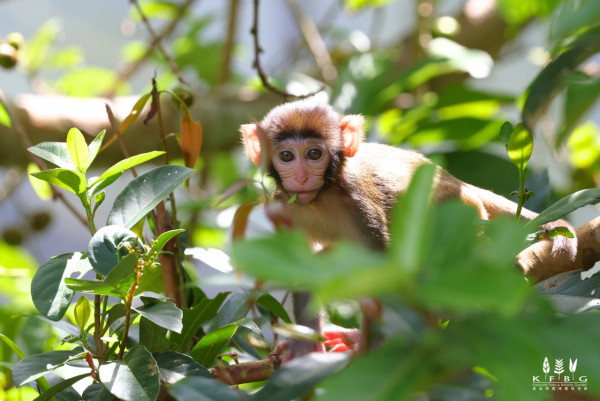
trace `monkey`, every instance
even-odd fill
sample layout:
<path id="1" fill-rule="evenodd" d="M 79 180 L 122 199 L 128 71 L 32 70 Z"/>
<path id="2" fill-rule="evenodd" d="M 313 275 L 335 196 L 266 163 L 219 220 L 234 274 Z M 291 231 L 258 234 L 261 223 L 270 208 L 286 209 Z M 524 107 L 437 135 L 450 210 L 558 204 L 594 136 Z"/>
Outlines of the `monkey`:
<path id="1" fill-rule="evenodd" d="M 291 221 L 293 226 L 303 229 L 315 243 L 326 249 L 342 239 L 349 240 L 374 250 L 385 251 L 390 243 L 389 224 L 392 210 L 398 199 L 406 190 L 417 167 L 432 162 L 420 153 L 383 144 L 364 142 L 364 117 L 360 115 L 340 115 L 329 105 L 309 98 L 276 106 L 259 122 L 240 126 L 245 153 L 254 164 L 268 166 L 267 174 L 275 180 L 274 199 L 280 201 L 284 208 L 284 213 Z M 462 182 L 437 165 L 434 177 L 434 199 L 438 202 L 456 198 L 467 205 L 475 207 L 480 218 L 486 221 L 502 215 L 516 215 L 517 204 L 493 192 Z M 305 325 L 317 331 L 323 331 L 321 317 L 308 313 L 308 294 L 294 292 L 293 299 L 297 323 Z M 560 236 L 553 239 L 552 253 L 574 259 L 577 247 L 577 241 Z M 323 350 L 322 346 L 291 340 L 283 347 L 292 358 L 316 350 Z M 523 208 L 520 216 L 526 220 L 534 219 L 538 214 Z M 563 225 L 574 231 L 567 222 L 560 220 L 541 227 L 546 228 Z M 344 334 L 356 339 L 356 332 Z"/>

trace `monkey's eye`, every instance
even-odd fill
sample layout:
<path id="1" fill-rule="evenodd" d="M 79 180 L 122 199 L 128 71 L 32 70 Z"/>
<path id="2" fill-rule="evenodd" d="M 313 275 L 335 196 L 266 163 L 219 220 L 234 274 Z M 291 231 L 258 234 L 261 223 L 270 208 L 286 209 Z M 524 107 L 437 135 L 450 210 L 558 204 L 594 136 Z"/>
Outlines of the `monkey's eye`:
<path id="1" fill-rule="evenodd" d="M 319 160 L 322 156 L 322 152 L 321 150 L 317 148 L 313 148 L 308 151 L 307 156 L 310 160 Z"/>
<path id="2" fill-rule="evenodd" d="M 280 160 L 284 162 L 289 162 L 293 160 L 294 158 L 294 156 L 292 152 L 285 150 L 287 151 L 282 151 L 279 155 Z"/>

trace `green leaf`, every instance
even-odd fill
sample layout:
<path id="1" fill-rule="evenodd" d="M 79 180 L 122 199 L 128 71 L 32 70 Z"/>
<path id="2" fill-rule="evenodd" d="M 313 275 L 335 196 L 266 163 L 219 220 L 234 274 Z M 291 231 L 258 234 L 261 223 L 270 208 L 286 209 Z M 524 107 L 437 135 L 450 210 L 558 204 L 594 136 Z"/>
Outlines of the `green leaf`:
<path id="1" fill-rule="evenodd" d="M 53 82 L 53 88 L 57 91 L 69 96 L 78 97 L 96 97 L 101 96 L 113 88 L 117 82 L 117 75 L 114 70 L 91 66 L 89 67 L 82 67 L 64 72 L 59 78 Z M 126 94 L 129 90 L 129 83 L 119 83 L 117 91 L 117 94 Z"/>
<path id="2" fill-rule="evenodd" d="M 74 312 L 75 321 L 77 325 L 80 329 L 84 330 L 91 314 L 91 308 L 88 299 L 83 296 L 81 296 L 78 301 L 75 307 Z"/>
<path id="3" fill-rule="evenodd" d="M 9 338 L 5 335 L 0 333 L 0 339 L 16 354 L 18 358 L 22 359 L 25 358 L 25 355 L 18 346 L 17 344 L 16 344 Z"/>
<path id="4" fill-rule="evenodd" d="M 600 17 L 600 3 L 593 0 L 588 0 L 575 3 L 569 2 L 562 2 L 562 7 L 551 27 L 551 40 L 555 41 L 560 40 L 582 28 L 582 27 L 594 25 L 596 24 Z"/>
<path id="5" fill-rule="evenodd" d="M 526 226 L 530 229 L 538 227 L 541 225 L 554 221 L 561 218 L 575 210 L 581 207 L 592 204 L 596 204 L 600 202 L 600 189 L 597 188 L 578 191 L 561 199 L 549 207 L 541 213 L 534 219 L 528 222 Z"/>
<path id="6" fill-rule="evenodd" d="M 132 227 L 155 207 L 159 203 L 172 192 L 188 178 L 193 174 L 194 170 L 185 167 L 168 165 L 155 168 L 131 181 L 120 194 L 116 198 L 111 211 L 108 217 L 107 224 L 112 225 L 120 225 L 128 228 Z"/>
<path id="7" fill-rule="evenodd" d="M 31 293 L 32 299 L 36 307 L 41 314 L 51 320 L 56 321 L 61 319 L 69 306 L 74 295 L 73 291 L 68 288 L 63 280 L 78 272 L 82 275 L 91 270 L 91 266 L 86 259 L 82 258 L 82 254 L 77 252 L 57 256 L 41 266 L 36 273 L 31 283 Z"/>
<path id="8" fill-rule="evenodd" d="M 90 183 L 87 188 L 91 189 L 91 195 L 94 195 L 98 193 L 121 177 L 122 173 L 119 173 L 112 176 L 111 177 L 101 181 L 98 181 L 97 178 L 93 178 L 93 176 L 88 182 Z"/>
<path id="9" fill-rule="evenodd" d="M 88 148 L 88 152 L 87 163 L 85 170 L 87 170 L 91 165 L 95 159 L 97 155 L 100 150 L 105 134 L 106 130 L 102 130 L 90 144 Z"/>
<path id="10" fill-rule="evenodd" d="M 114 396 L 125 401 L 155 401 L 158 396 L 160 384 L 159 379 L 158 367 L 151 354 L 145 347 L 137 345 L 130 349 L 130 350 L 122 361 L 104 364 L 100 366 L 99 371 L 101 381 Z"/>
<path id="11" fill-rule="evenodd" d="M 522 111 L 522 120 L 527 128 L 531 131 L 533 131 L 538 120 L 550 104 L 556 95 L 563 87 L 567 79 L 573 72 L 577 66 L 586 60 L 592 55 L 600 51 L 600 35 L 593 33 L 583 37 L 579 40 L 571 47 L 563 52 L 548 64 L 538 75 L 529 87 L 529 92 Z"/>
<path id="12" fill-rule="evenodd" d="M 144 317 L 159 326 L 175 332 L 180 333 L 183 327 L 182 323 L 183 313 L 174 303 L 167 301 L 165 302 L 155 303 L 144 305 L 138 308 L 132 308 L 137 312 Z"/>
<path id="13" fill-rule="evenodd" d="M 272 295 L 266 293 L 257 298 L 257 303 L 265 308 L 280 318 L 286 323 L 291 324 L 292 322 L 288 314 L 285 309 L 280 302 L 275 299 Z"/>
<path id="14" fill-rule="evenodd" d="M 218 328 L 226 325 L 243 318 L 249 313 L 249 304 L 248 300 L 249 294 L 241 292 L 236 292 L 231 295 L 222 306 L 210 325 L 209 331 L 212 331 Z"/>
<path id="15" fill-rule="evenodd" d="M 511 160 L 517 167 L 520 171 L 524 171 L 532 154 L 533 148 L 533 138 L 529 130 L 525 128 L 522 124 L 518 124 L 510 136 L 507 146 L 508 155 Z"/>
<path id="16" fill-rule="evenodd" d="M 55 395 L 64 390 L 65 390 L 81 380 L 90 377 L 90 373 L 85 373 L 59 382 L 41 393 L 40 396 L 35 399 L 35 401 L 46 401 L 51 399 Z"/>
<path id="17" fill-rule="evenodd" d="M 177 235 L 183 232 L 185 232 L 185 229 L 175 229 L 177 230 L 172 230 L 162 233 L 153 243 L 152 248 L 152 252 L 157 252 L 161 250 L 166 244 L 170 240 Z"/>
<path id="18" fill-rule="evenodd" d="M 38 196 L 42 200 L 49 200 L 52 196 L 52 189 L 49 183 L 34 177 L 32 174 L 36 173 L 41 171 L 38 166 L 34 163 L 29 163 L 27 167 L 27 171 L 30 184 Z"/>
<path id="19" fill-rule="evenodd" d="M 170 348 L 170 340 L 167 338 L 168 330 L 160 326 L 143 317 L 139 318 L 139 340 L 138 344 L 143 346 L 152 353 L 164 351 Z"/>
<path id="20" fill-rule="evenodd" d="M 161 380 L 171 384 L 178 382 L 187 377 L 200 376 L 208 378 L 212 378 L 210 372 L 204 367 L 196 362 L 188 355 L 171 351 L 152 354 L 159 368 Z"/>
<path id="21" fill-rule="evenodd" d="M 43 142 L 28 148 L 28 151 L 45 160 L 56 165 L 58 167 L 71 170 L 76 171 L 77 169 L 69 157 L 69 153 L 65 142 Z"/>
<path id="22" fill-rule="evenodd" d="M 4 105 L 0 99 L 0 124 L 5 126 L 9 128 L 11 128 L 12 124 L 10 117 Z"/>
<path id="23" fill-rule="evenodd" d="M 80 172 L 62 168 L 58 168 L 32 173 L 32 175 L 37 178 L 49 182 L 72 192 L 78 196 L 86 191 L 86 180 L 84 175 Z"/>
<path id="24" fill-rule="evenodd" d="M 45 375 L 62 366 L 67 362 L 85 355 L 80 346 L 72 350 L 64 351 L 53 351 L 41 354 L 34 355 L 26 357 L 17 362 L 13 371 L 13 380 L 17 386 L 21 386 Z"/>
<path id="25" fill-rule="evenodd" d="M 83 135 L 79 129 L 75 128 L 71 128 L 67 135 L 67 148 L 69 155 L 70 159 L 80 172 L 85 173 L 87 169 L 88 163 L 88 146 Z"/>
<path id="26" fill-rule="evenodd" d="M 300 398 L 312 391 L 316 384 L 337 373 L 347 366 L 350 360 L 349 356 L 342 353 L 312 353 L 303 357 L 295 359 L 283 366 L 279 368 L 266 384 L 255 396 L 254 401 L 268 401 L 287 400 Z M 370 395 L 361 400 L 375 400 L 374 395 L 382 389 L 375 390 L 376 387 L 365 386 L 369 388 Z M 350 398 L 340 397 L 336 400 L 347 400 Z"/>
<path id="27" fill-rule="evenodd" d="M 73 291 L 113 296 L 124 300 L 135 278 L 135 269 L 137 265 L 137 258 L 135 254 L 130 254 L 120 261 L 106 277 L 104 281 L 96 280 L 83 280 L 67 278 L 65 280 L 67 287 Z"/>
<path id="28" fill-rule="evenodd" d="M 95 271 L 106 277 L 118 263 L 119 246 L 125 239 L 132 238 L 137 238 L 136 234 L 129 230 L 120 226 L 110 225 L 102 228 L 95 233 L 88 245 L 88 254 L 89 260 Z M 126 250 L 121 250 L 122 254 L 126 254 Z"/>
<path id="29" fill-rule="evenodd" d="M 114 401 L 114 397 L 106 387 L 101 383 L 93 383 L 85 389 L 82 395 L 83 400 L 88 401 Z"/>
<path id="30" fill-rule="evenodd" d="M 160 151 L 153 151 L 151 152 L 145 153 L 130 157 L 120 161 L 105 171 L 96 181 L 92 186 L 97 184 L 97 183 L 110 178 L 128 169 L 136 166 L 159 156 L 166 152 Z"/>
<path id="31" fill-rule="evenodd" d="M 249 399 L 239 392 L 220 382 L 211 378 L 199 377 L 188 377 L 178 382 L 169 389 L 169 393 L 178 401 L 200 400 L 229 401 L 241 401 Z"/>
<path id="32" fill-rule="evenodd" d="M 237 330 L 238 326 L 232 325 L 227 325 L 211 332 L 202 337 L 199 342 L 195 345 L 190 354 L 195 361 L 206 367 L 211 366 L 214 364 L 217 357 L 227 345 Z"/>
<path id="33" fill-rule="evenodd" d="M 193 338 L 204 323 L 215 316 L 220 307 L 229 293 L 220 293 L 213 299 L 203 298 L 201 302 L 193 307 L 193 309 L 187 309 L 183 310 L 183 320 L 182 318 L 183 327 L 181 334 L 173 333 L 171 336 L 171 340 L 178 345 L 178 349 L 184 351 Z"/>
<path id="34" fill-rule="evenodd" d="M 514 129 L 512 124 L 508 121 L 505 121 L 501 127 L 499 137 L 501 142 L 505 143 L 506 144 L 508 143 L 512 133 Z"/>
<path id="35" fill-rule="evenodd" d="M 390 249 L 390 254 L 400 269 L 408 273 L 416 271 L 420 265 L 423 255 L 427 232 L 427 217 L 430 213 L 429 193 L 430 195 L 435 170 L 435 166 L 428 164 L 419 167 L 415 173 L 406 192 L 399 200 L 394 208 L 391 229 L 390 227 L 392 242 Z"/>
<path id="36" fill-rule="evenodd" d="M 596 291 L 600 284 L 600 275 L 595 274 L 588 278 L 582 278 L 581 271 L 576 271 L 566 272 L 556 275 L 539 283 L 534 287 L 542 294 L 547 295 L 559 313 L 571 314 L 580 313 L 588 310 L 600 308 L 600 294 Z"/>

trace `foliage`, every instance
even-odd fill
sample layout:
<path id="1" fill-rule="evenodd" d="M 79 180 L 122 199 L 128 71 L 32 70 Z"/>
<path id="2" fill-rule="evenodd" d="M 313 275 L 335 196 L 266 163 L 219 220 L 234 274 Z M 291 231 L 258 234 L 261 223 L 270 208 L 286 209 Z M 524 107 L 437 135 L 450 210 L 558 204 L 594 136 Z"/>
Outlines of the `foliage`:
<path id="1" fill-rule="evenodd" d="M 130 18 L 141 24 L 147 22 L 180 23 L 177 38 L 132 42 L 122 51 L 129 62 L 152 62 L 160 72 L 121 122 L 111 119 L 113 136 L 100 132 L 89 142 L 77 127 L 68 131 L 65 142 L 42 142 L 28 148 L 30 153 L 56 167 L 27 169 L 38 194 L 50 199 L 53 190 L 70 192 L 79 200 L 91 234 L 87 247 L 56 256 L 38 266 L 23 249 L 0 240 L 0 399 L 113 400 L 213 399 L 224 400 L 403 400 L 543 400 L 550 392 L 532 391 L 530 379 L 550 370 L 548 359 L 570 358 L 569 372 L 589 376 L 588 391 L 600 396 L 600 355 L 594 342 L 600 331 L 597 317 L 599 276 L 584 280 L 580 272 L 565 273 L 533 286 L 513 266 L 515 256 L 540 234 L 536 227 L 600 200 L 600 189 L 574 190 L 596 180 L 600 164 L 598 127 L 586 119 L 598 100 L 600 81 L 588 61 L 600 51 L 597 1 L 499 0 L 495 11 L 504 23 L 503 43 L 519 37 L 532 18 L 551 22 L 547 43 L 548 61 L 523 93 L 496 93 L 472 83 L 491 74 L 501 54 L 467 46 L 458 36 L 436 30 L 432 19 L 419 10 L 417 26 L 433 36 L 427 41 L 404 40 L 386 47 L 365 45 L 364 33 L 318 27 L 327 40 L 337 78 L 324 85 L 330 102 L 343 113 L 364 113 L 372 132 L 388 143 L 436 150 L 432 157 L 461 179 L 509 194 L 515 186 L 520 210 L 536 201 L 540 216 L 526 225 L 508 218 L 482 224 L 474 210 L 452 200 L 439 206 L 428 203 L 434 172 L 430 165 L 420 169 L 393 211 L 390 250 L 379 254 L 342 241 L 327 253 L 311 253 L 304 233 L 284 230 L 285 224 L 267 212 L 277 232 L 247 239 L 252 213 L 268 202 L 271 183 L 258 173 L 249 179 L 240 169 L 236 152 L 205 152 L 203 146 L 220 136 L 196 120 L 193 99 L 198 92 L 213 96 L 223 83 L 241 91 L 263 86 L 256 78 L 246 82 L 236 74 L 224 83 L 221 61 L 230 49 L 207 33 L 216 18 L 195 13 L 182 1 L 134 1 Z M 320 340 L 320 335 L 293 324 L 279 291 L 303 290 L 313 295 L 313 309 L 326 308 L 333 323 L 355 328 L 365 315 L 376 320 L 370 339 L 379 344 L 358 356 L 333 352 L 304 356 L 278 368 L 268 381 L 231 387 L 211 378 L 211 369 L 249 360 L 265 360 L 275 343 L 287 337 Z M 0 41 L 0 65 L 8 69 L 18 67 L 26 76 L 68 96 L 88 96 L 126 93 L 131 87 L 116 72 L 84 65 L 82 49 L 58 46 L 61 25 L 52 19 L 27 40 L 13 36 Z M 162 150 L 127 156 L 91 177 L 108 147 L 128 135 L 146 109 L 144 124 L 156 118 Z M 534 161 L 534 144 L 547 139 L 550 146 L 567 146 L 576 182 L 566 193 L 551 193 Z M 354 13 L 385 13 L 393 0 L 346 0 L 342 6 Z M 317 63 L 313 76 L 281 75 L 272 82 L 305 91 L 315 86 L 322 66 Z M 0 94 L 0 126 L 20 130 L 9 104 Z M 198 278 L 191 261 L 196 257 L 222 273 L 208 279 Z M 544 122 L 557 95 L 564 97 L 553 133 Z M 214 221 L 231 212 L 232 247 L 224 248 L 228 234 Z M 181 114 L 172 127 L 165 128 L 164 96 L 173 100 L 170 110 Z M 117 187 L 128 170 L 134 174 L 113 199 L 106 190 Z M 227 284 L 233 289 L 206 296 L 210 283 Z M 109 206 L 106 224 L 98 224 L 97 210 Z M 370 298 L 380 300 L 383 312 L 365 306 Z M 178 142 L 176 152 L 166 144 L 172 137 Z M 558 228 L 549 235 L 572 235 Z M 174 196 L 183 183 L 188 192 Z M 227 252 L 197 248 L 223 247 Z M 505 146 L 507 155 L 494 151 Z"/>

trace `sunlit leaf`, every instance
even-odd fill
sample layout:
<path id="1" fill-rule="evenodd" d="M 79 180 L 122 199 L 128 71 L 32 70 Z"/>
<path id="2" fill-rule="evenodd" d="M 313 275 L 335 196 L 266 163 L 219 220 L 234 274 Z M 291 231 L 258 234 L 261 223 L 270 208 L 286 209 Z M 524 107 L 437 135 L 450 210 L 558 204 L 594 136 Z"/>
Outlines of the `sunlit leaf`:
<path id="1" fill-rule="evenodd" d="M 4 105 L 0 99 L 0 125 L 3 125 L 10 128 L 12 124 L 10 117 Z"/>
<path id="2" fill-rule="evenodd" d="M 265 293 L 258 298 L 256 302 L 280 318 L 286 323 L 291 324 L 292 322 L 288 314 L 285 309 L 280 302 L 275 299 L 271 294 Z"/>
<path id="3" fill-rule="evenodd" d="M 61 168 L 68 169 L 76 171 L 77 169 L 69 157 L 69 153 L 65 142 L 43 142 L 28 148 L 28 151 L 43 159 L 52 163 Z"/>
<path id="4" fill-rule="evenodd" d="M 378 8 L 390 3 L 391 0 L 345 0 L 345 4 L 347 8 L 351 11 L 357 11 L 363 8 L 369 7 L 372 8 Z"/>
<path id="5" fill-rule="evenodd" d="M 43 180 L 36 178 L 33 174 L 41 171 L 38 166 L 34 163 L 29 163 L 27 167 L 28 178 L 31 185 L 38 197 L 42 200 L 47 200 L 51 199 L 52 195 L 52 189 L 49 183 Z"/>
<path id="6" fill-rule="evenodd" d="M 72 192 L 77 195 L 84 193 L 86 189 L 86 181 L 85 177 L 82 173 L 68 169 L 58 168 L 57 169 L 53 169 L 32 173 L 32 176 L 56 185 Z"/>
<path id="7" fill-rule="evenodd" d="M 79 328 L 83 330 L 86 326 L 88 321 L 91 314 L 91 308 L 88 299 L 83 296 L 81 296 L 78 301 L 75 307 L 74 312 L 75 321 Z"/>
<path id="8" fill-rule="evenodd" d="M 182 327 L 182 316 L 183 318 L 182 310 L 177 307 L 174 303 L 168 301 L 149 304 L 133 309 L 138 313 L 155 324 L 159 326 L 178 333 L 181 333 Z"/>
<path id="9" fill-rule="evenodd" d="M 67 135 L 67 148 L 69 155 L 70 159 L 80 172 L 85 173 L 88 165 L 88 146 L 83 135 L 79 129 L 75 128 L 71 128 Z"/>
<path id="10" fill-rule="evenodd" d="M 519 170 L 524 171 L 525 168 L 532 154 L 533 148 L 533 138 L 529 130 L 519 123 L 514 129 L 508 141 L 507 148 L 508 155 L 512 162 L 516 165 Z"/>
<path id="11" fill-rule="evenodd" d="M 90 144 L 88 148 L 88 158 L 86 167 L 86 171 L 89 168 L 96 157 L 99 151 L 103 141 L 105 134 L 106 130 L 102 130 Z"/>
<path id="12" fill-rule="evenodd" d="M 123 120 L 119 126 L 119 130 L 122 134 L 126 132 L 133 122 L 135 122 L 141 113 L 151 95 L 150 93 L 146 93 L 140 97 L 134 105 L 129 115 Z M 117 137 L 113 137 L 107 144 L 107 145 L 113 142 Z"/>
<path id="13" fill-rule="evenodd" d="M 592 121 L 588 121 L 575 129 L 569 138 L 567 145 L 570 152 L 569 156 L 570 160 L 574 167 L 581 169 L 585 169 L 590 168 L 600 161 L 600 128 Z"/>
<path id="14" fill-rule="evenodd" d="M 177 235 L 186 231 L 183 229 L 177 229 L 175 230 L 171 230 L 163 233 L 158 237 L 156 239 L 152 246 L 152 251 L 156 251 L 157 252 L 161 250 L 166 244 L 168 242 Z"/>
<path id="15" fill-rule="evenodd" d="M 93 185 L 102 181 L 109 179 L 118 174 L 128 169 L 143 163 L 159 156 L 166 152 L 160 151 L 153 151 L 151 152 L 144 153 L 129 157 L 118 162 L 105 171 L 96 181 Z"/>

